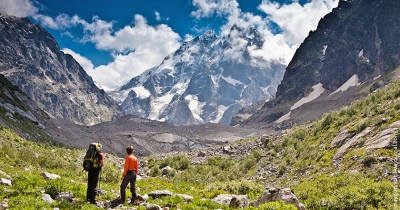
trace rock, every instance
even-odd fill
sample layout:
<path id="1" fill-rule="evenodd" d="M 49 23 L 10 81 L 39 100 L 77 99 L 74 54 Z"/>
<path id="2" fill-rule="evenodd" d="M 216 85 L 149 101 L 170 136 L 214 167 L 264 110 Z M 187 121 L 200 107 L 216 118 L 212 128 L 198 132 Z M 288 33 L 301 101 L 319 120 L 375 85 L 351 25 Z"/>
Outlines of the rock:
<path id="1" fill-rule="evenodd" d="M 0 210 L 4 210 L 8 209 L 8 203 L 4 201 L 0 203 Z"/>
<path id="2" fill-rule="evenodd" d="M 41 200 L 47 202 L 48 203 L 52 203 L 54 201 L 49 194 L 43 194 Z"/>
<path id="3" fill-rule="evenodd" d="M 247 195 L 234 195 L 231 200 L 229 206 L 229 207 L 233 208 L 237 208 L 248 207 L 249 205 L 249 201 Z"/>
<path id="4" fill-rule="evenodd" d="M 393 124 L 397 125 L 397 120 L 396 122 L 389 125 L 389 128 L 382 131 L 375 135 L 375 136 L 367 138 L 365 142 L 366 146 L 367 144 L 366 150 L 373 150 L 385 148 L 389 149 L 394 147 L 395 142 L 394 137 L 398 129 L 397 127 L 393 127 Z"/>
<path id="5" fill-rule="evenodd" d="M 224 204 L 229 205 L 229 206 L 234 208 L 245 207 L 249 206 L 249 201 L 247 195 L 241 195 L 225 194 L 221 194 L 211 200 L 220 204 Z"/>
<path id="6" fill-rule="evenodd" d="M 231 200 L 233 196 L 234 195 L 228 194 L 221 194 L 216 197 L 211 200 L 220 204 L 224 204 L 229 205 Z"/>
<path id="7" fill-rule="evenodd" d="M 73 193 L 69 192 L 63 192 L 59 193 L 56 197 L 56 200 L 59 202 L 63 201 L 61 200 L 66 200 L 70 202 L 72 202 L 73 198 Z"/>
<path id="8" fill-rule="evenodd" d="M 287 204 L 291 204 L 295 205 L 298 209 L 301 209 L 300 204 L 297 198 L 294 194 L 291 189 L 287 188 L 271 188 L 268 190 L 266 190 L 260 199 L 251 203 L 251 205 L 257 207 L 262 204 L 275 201 L 283 201 Z"/>
<path id="9" fill-rule="evenodd" d="M 42 172 L 40 175 L 46 180 L 51 180 L 49 179 L 53 180 L 56 179 L 61 178 L 59 175 L 53 174 L 46 172 Z"/>
<path id="10" fill-rule="evenodd" d="M 162 209 L 159 205 L 153 204 L 149 204 L 146 206 L 146 210 L 162 210 Z"/>
<path id="11" fill-rule="evenodd" d="M 347 130 L 346 126 L 342 128 L 341 128 L 338 135 L 333 139 L 330 145 L 330 149 L 341 147 L 346 141 L 354 135 L 353 133 L 349 133 L 348 128 Z"/>
<path id="12" fill-rule="evenodd" d="M 306 208 L 304 204 L 300 203 L 299 204 L 299 205 L 298 209 L 301 210 L 306 210 Z"/>
<path id="13" fill-rule="evenodd" d="M 108 192 L 102 189 L 96 188 L 95 191 L 96 195 L 103 196 L 101 195 L 106 195 L 107 193 Z"/>
<path id="14" fill-rule="evenodd" d="M 147 194 L 142 196 L 142 195 L 137 194 L 136 199 L 137 200 L 141 202 L 142 204 L 142 202 L 146 202 L 148 199 L 148 195 Z"/>
<path id="15" fill-rule="evenodd" d="M 228 146 L 224 146 L 223 148 L 223 152 L 228 154 L 232 154 L 236 153 L 234 152 L 232 147 L 229 145 Z"/>
<path id="16" fill-rule="evenodd" d="M 373 130 L 372 129 L 371 127 L 367 127 L 367 128 L 347 141 L 338 149 L 333 158 L 333 161 L 337 160 L 343 157 L 346 153 L 348 148 L 356 146 L 360 141 L 362 139 Z"/>
<path id="17" fill-rule="evenodd" d="M 166 175 L 170 173 L 170 172 L 174 169 L 169 166 L 165 166 L 167 167 L 163 167 L 161 170 L 161 174 L 164 175 Z"/>
<path id="18" fill-rule="evenodd" d="M 1 178 L 0 180 L 0 184 L 3 185 L 5 185 L 12 186 L 12 185 L 11 181 L 7 179 Z"/>
<path id="19" fill-rule="evenodd" d="M 185 202 L 192 202 L 193 198 L 193 197 L 188 195 L 182 194 L 176 194 L 176 196 L 178 196 L 184 199 Z"/>
<path id="20" fill-rule="evenodd" d="M 198 157 L 205 157 L 206 156 L 206 152 L 204 151 L 200 151 L 197 156 Z"/>
<path id="21" fill-rule="evenodd" d="M 156 190 L 151 192 L 147 195 L 153 198 L 154 199 L 159 198 L 165 196 L 173 196 L 173 193 L 167 190 Z"/>

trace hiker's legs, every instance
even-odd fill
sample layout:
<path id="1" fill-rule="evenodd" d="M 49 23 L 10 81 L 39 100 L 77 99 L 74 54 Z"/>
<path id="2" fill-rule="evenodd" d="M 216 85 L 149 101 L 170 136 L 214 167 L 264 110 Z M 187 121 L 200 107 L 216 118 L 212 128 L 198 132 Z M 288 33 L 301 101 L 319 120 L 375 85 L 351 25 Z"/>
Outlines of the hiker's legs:
<path id="1" fill-rule="evenodd" d="M 90 202 L 94 202 L 95 200 L 95 189 L 97 185 L 99 177 L 99 171 L 97 170 L 93 171 L 90 171 L 88 174 L 88 183 L 87 194 L 87 198 Z"/>
<path id="2" fill-rule="evenodd" d="M 131 202 L 133 203 L 135 201 L 136 197 L 136 174 L 132 174 L 132 179 L 130 181 L 130 190 L 132 194 Z"/>
<path id="3" fill-rule="evenodd" d="M 126 188 L 132 177 L 132 174 L 126 174 L 126 175 L 123 180 L 120 186 L 120 193 L 122 201 L 125 202 L 126 196 Z"/>

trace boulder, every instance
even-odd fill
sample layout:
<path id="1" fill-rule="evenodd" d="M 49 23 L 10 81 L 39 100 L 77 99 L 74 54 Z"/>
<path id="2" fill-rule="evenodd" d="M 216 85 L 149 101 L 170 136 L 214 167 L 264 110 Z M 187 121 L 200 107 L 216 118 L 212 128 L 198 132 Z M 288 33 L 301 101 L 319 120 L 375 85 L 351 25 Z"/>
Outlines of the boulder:
<path id="1" fill-rule="evenodd" d="M 167 190 L 157 190 L 150 192 L 148 195 L 148 196 L 153 198 L 154 199 L 166 196 L 173 196 L 173 193 Z"/>
<path id="2" fill-rule="evenodd" d="M 146 206 L 146 210 L 162 210 L 162 209 L 159 205 L 155 204 L 149 204 Z"/>
<path id="3" fill-rule="evenodd" d="M 8 203 L 4 201 L 0 203 L 0 210 L 4 210 L 8 209 Z"/>
<path id="4" fill-rule="evenodd" d="M 61 178 L 59 175 L 53 174 L 46 172 L 42 172 L 40 175 L 46 180 L 51 180 L 49 179 L 53 180 L 56 179 Z"/>
<path id="5" fill-rule="evenodd" d="M 69 192 L 63 192 L 59 193 L 56 197 L 56 200 L 59 202 L 63 201 L 61 200 L 66 200 L 70 202 L 72 202 L 73 198 L 73 193 Z"/>
<path id="6" fill-rule="evenodd" d="M 301 206 L 305 206 L 300 204 L 297 198 L 291 189 L 287 188 L 271 188 L 267 190 L 266 190 L 260 199 L 251 203 L 250 205 L 257 207 L 262 204 L 275 201 L 283 201 L 287 204 L 292 204 L 298 208 L 296 209 L 302 210 Z"/>
<path id="7" fill-rule="evenodd" d="M 224 204 L 228 205 L 233 208 L 248 207 L 249 205 L 249 201 L 247 195 L 241 195 L 225 194 L 221 194 L 219 195 L 213 199 L 211 200 L 213 201 L 220 204 Z"/>
<path id="8" fill-rule="evenodd" d="M 41 200 L 47 202 L 48 203 L 52 203 L 54 201 L 49 194 L 43 194 Z"/>
<path id="9" fill-rule="evenodd" d="M 182 194 L 176 194 L 176 196 L 178 196 L 184 199 L 185 202 L 191 202 L 193 199 L 193 197 L 188 195 Z"/>
<path id="10" fill-rule="evenodd" d="M 7 179 L 1 178 L 0 180 L 0 184 L 3 185 L 5 185 L 12 186 L 12 185 L 11 181 Z"/>

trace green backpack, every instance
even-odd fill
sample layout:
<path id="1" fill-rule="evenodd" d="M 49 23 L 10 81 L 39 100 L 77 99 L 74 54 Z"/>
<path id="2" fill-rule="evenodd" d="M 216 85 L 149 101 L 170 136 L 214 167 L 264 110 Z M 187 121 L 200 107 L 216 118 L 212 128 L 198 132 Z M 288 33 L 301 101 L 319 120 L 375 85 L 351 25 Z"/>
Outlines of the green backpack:
<path id="1" fill-rule="evenodd" d="M 99 167 L 99 164 L 98 155 L 101 149 L 101 144 L 99 143 L 91 143 L 89 146 L 89 147 L 84 158 L 83 165 L 83 169 L 86 171 L 91 171 Z"/>

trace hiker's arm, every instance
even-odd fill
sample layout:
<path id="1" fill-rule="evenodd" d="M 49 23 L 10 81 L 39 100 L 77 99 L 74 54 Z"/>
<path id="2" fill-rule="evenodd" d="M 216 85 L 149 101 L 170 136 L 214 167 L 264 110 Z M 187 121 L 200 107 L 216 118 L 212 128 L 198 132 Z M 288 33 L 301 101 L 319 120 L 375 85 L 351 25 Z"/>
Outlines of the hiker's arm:
<path id="1" fill-rule="evenodd" d="M 104 159 L 105 157 L 103 153 L 100 153 L 101 158 L 100 159 L 100 163 L 99 164 L 101 167 L 104 166 Z"/>
<path id="2" fill-rule="evenodd" d="M 124 168 L 124 169 L 121 179 L 122 177 L 122 179 L 126 176 L 129 164 L 128 160 L 129 161 L 128 155 L 125 159 Z"/>

